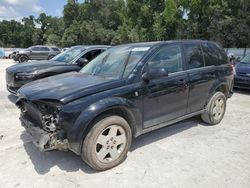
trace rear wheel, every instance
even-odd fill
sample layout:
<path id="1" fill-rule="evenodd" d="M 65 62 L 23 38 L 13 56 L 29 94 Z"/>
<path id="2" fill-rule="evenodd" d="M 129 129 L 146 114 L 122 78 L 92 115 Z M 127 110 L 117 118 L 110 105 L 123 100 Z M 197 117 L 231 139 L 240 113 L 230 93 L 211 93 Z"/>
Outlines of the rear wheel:
<path id="1" fill-rule="evenodd" d="M 126 157 L 128 151 L 130 147 L 132 139 L 132 135 L 130 127 L 126 120 L 121 117 L 117 116 L 108 116 L 100 118 L 87 135 L 83 143 L 82 152 L 81 156 L 83 160 L 87 162 L 93 169 L 103 171 L 101 170 L 106 170 L 114 167 L 123 162 Z"/>
<path id="2" fill-rule="evenodd" d="M 206 107 L 206 108 L 205 112 L 201 115 L 202 120 L 206 123 L 211 125 L 215 125 L 219 123 L 220 123 L 224 116 L 226 109 L 226 99 L 225 95 L 221 92 L 216 92 L 210 100 Z"/>
<path id="3" fill-rule="evenodd" d="M 27 62 L 29 59 L 26 55 L 21 55 L 18 60 L 19 60 L 19 63 Z"/>

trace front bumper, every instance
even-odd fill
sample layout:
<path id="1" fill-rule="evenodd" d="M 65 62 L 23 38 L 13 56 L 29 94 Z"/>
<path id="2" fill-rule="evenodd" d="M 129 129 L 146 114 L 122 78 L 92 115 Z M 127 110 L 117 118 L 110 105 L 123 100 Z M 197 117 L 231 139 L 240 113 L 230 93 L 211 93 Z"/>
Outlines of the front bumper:
<path id="1" fill-rule="evenodd" d="M 250 77 L 246 76 L 237 76 L 237 74 L 234 78 L 234 86 L 240 88 L 246 89 L 250 89 Z"/>
<path id="2" fill-rule="evenodd" d="M 8 91 L 13 94 L 16 95 L 17 95 L 17 90 L 18 92 L 19 87 L 14 87 L 10 85 L 7 84 L 6 86 Z"/>
<path id="3" fill-rule="evenodd" d="M 35 146 L 39 148 L 39 150 L 45 152 L 45 151 L 58 150 L 68 150 L 68 141 L 67 139 L 61 140 L 57 138 L 57 134 L 55 133 L 48 132 L 36 126 L 31 122 L 27 120 L 23 117 L 20 117 L 20 120 L 22 125 L 26 130 L 32 138 L 32 142 L 33 142 Z"/>

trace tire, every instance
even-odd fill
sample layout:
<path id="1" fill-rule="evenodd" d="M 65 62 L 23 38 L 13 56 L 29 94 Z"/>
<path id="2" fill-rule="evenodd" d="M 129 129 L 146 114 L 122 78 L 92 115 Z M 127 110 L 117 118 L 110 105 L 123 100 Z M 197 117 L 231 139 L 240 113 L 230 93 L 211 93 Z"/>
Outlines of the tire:
<path id="1" fill-rule="evenodd" d="M 220 123 L 224 116 L 226 109 L 226 102 L 227 100 L 225 96 L 222 92 L 216 92 L 212 97 L 206 107 L 205 111 L 201 116 L 202 121 L 210 125 L 215 125 Z"/>
<path id="2" fill-rule="evenodd" d="M 48 57 L 48 61 L 49 60 L 55 57 L 55 56 L 52 55 Z"/>
<path id="3" fill-rule="evenodd" d="M 126 120 L 119 116 L 110 115 L 112 116 L 104 116 L 99 118 L 89 132 L 83 142 L 81 157 L 89 166 L 96 170 L 101 171 L 109 169 L 114 167 L 118 165 L 124 161 L 127 155 L 127 153 L 131 145 L 132 139 L 132 134 L 131 129 L 129 125 Z"/>
<path id="4" fill-rule="evenodd" d="M 21 55 L 18 59 L 19 63 L 27 62 L 29 59 L 26 55 Z"/>

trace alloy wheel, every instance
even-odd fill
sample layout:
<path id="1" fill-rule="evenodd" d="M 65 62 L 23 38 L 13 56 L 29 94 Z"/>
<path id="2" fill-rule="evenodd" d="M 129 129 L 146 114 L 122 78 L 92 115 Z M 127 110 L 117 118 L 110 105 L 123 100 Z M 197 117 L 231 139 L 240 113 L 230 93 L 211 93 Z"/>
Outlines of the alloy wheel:
<path id="1" fill-rule="evenodd" d="M 121 126 L 117 125 L 111 125 L 105 129 L 98 135 L 95 146 L 96 146 L 96 155 L 98 160 L 103 163 L 108 163 L 118 159 L 124 150 L 127 142 L 127 139 L 125 131 Z"/>
<path id="2" fill-rule="evenodd" d="M 225 106 L 224 101 L 220 96 L 214 103 L 212 110 L 212 113 L 215 120 L 219 120 L 223 115 L 225 110 Z"/>

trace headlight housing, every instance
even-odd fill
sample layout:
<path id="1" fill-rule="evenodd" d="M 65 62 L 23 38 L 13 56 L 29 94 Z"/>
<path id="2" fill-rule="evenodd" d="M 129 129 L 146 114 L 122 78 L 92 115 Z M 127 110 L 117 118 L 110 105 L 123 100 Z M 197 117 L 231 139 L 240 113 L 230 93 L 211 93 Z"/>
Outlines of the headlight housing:
<path id="1" fill-rule="evenodd" d="M 52 131 L 52 132 L 56 130 L 58 126 L 59 117 L 59 113 L 62 105 L 59 101 L 53 101 L 55 100 L 50 101 L 46 101 L 42 100 L 43 101 L 36 101 L 35 103 L 37 106 L 42 116 L 42 121 L 44 129 L 49 130 L 47 131 Z"/>
<path id="2" fill-rule="evenodd" d="M 37 72 L 35 71 L 36 72 L 28 73 L 17 73 L 15 77 L 16 79 L 25 80 L 31 79 L 34 78 Z"/>

